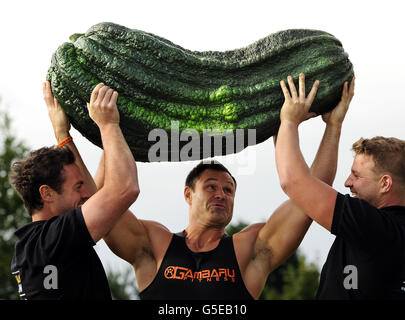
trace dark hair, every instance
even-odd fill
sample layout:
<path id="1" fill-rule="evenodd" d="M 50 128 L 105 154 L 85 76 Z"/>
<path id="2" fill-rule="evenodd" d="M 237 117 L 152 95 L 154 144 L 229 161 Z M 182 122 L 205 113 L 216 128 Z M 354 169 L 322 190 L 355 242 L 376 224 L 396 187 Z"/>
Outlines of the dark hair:
<path id="1" fill-rule="evenodd" d="M 405 141 L 392 137 L 388 137 L 377 136 L 370 139 L 361 138 L 353 144 L 352 149 L 357 154 L 365 154 L 373 157 L 375 165 L 374 169 L 376 173 L 380 173 L 384 171 L 388 172 L 398 179 L 401 185 L 405 186 Z"/>
<path id="2" fill-rule="evenodd" d="M 212 170 L 221 171 L 225 172 L 229 174 L 233 180 L 235 184 L 235 189 L 236 187 L 236 180 L 225 166 L 224 166 L 219 162 L 215 160 L 203 160 L 195 167 L 191 170 L 186 179 L 185 185 L 189 187 L 190 187 L 193 191 L 195 186 L 195 182 L 205 170 L 211 169 Z"/>
<path id="3" fill-rule="evenodd" d="M 55 146 L 53 147 L 44 147 L 29 153 L 27 157 L 21 160 L 14 162 L 11 166 L 9 177 L 10 182 L 21 198 L 30 215 L 36 210 L 42 209 L 43 204 L 39 189 L 41 185 L 47 185 L 60 194 L 62 190 L 62 185 L 64 181 L 62 170 L 64 165 L 74 164 L 75 159 L 74 155 L 70 149 L 66 148 L 59 148 Z"/>

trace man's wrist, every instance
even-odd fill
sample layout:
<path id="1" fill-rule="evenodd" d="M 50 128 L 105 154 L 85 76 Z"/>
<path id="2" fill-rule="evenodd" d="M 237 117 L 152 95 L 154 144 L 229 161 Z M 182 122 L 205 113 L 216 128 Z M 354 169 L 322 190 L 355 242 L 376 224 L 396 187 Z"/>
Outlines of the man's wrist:
<path id="1" fill-rule="evenodd" d="M 110 123 L 106 123 L 99 125 L 98 125 L 100 132 L 103 131 L 117 130 L 117 129 L 121 130 L 119 124 L 119 122 L 108 122 Z"/>
<path id="2" fill-rule="evenodd" d="M 67 144 L 73 140 L 71 136 L 67 137 L 67 138 L 63 140 L 58 142 L 58 147 L 60 148 Z"/>
<path id="3" fill-rule="evenodd" d="M 285 119 L 281 119 L 281 123 L 283 123 L 288 126 L 291 126 L 298 127 L 300 123 L 299 121 L 294 121 L 293 119 L 283 118 Z"/>
<path id="4" fill-rule="evenodd" d="M 65 132 L 66 131 L 62 132 L 55 132 L 55 136 L 57 141 L 57 143 L 59 143 L 71 136 L 70 135 L 69 132 Z"/>

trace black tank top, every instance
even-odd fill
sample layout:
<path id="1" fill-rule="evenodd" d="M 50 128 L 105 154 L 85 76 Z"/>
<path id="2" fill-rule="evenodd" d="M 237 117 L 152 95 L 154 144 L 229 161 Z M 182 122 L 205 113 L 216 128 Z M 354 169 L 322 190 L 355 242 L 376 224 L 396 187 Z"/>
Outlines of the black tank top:
<path id="1" fill-rule="evenodd" d="M 152 283 L 139 294 L 142 300 L 243 300 L 252 300 L 252 297 L 246 288 L 242 279 L 234 249 L 232 236 L 224 235 L 216 248 L 210 251 L 197 253 L 192 251 L 187 247 L 183 233 L 173 234 L 172 239 L 158 272 Z"/>

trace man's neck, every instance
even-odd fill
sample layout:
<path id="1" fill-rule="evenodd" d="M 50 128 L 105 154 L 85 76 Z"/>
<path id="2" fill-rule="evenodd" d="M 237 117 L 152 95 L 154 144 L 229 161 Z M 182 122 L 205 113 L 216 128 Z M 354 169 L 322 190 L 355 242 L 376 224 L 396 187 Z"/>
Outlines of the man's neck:
<path id="1" fill-rule="evenodd" d="M 209 251 L 217 247 L 218 244 L 225 232 L 224 228 L 221 229 L 209 228 L 199 226 L 189 225 L 185 231 L 186 244 L 192 251 L 196 252 L 200 252 Z"/>
<path id="2" fill-rule="evenodd" d="M 392 206 L 405 206 L 405 196 L 397 196 L 396 194 L 393 194 L 389 195 L 385 196 L 387 197 L 382 198 L 377 207 L 380 208 L 382 208 Z"/>
<path id="3" fill-rule="evenodd" d="M 48 220 L 54 216 L 49 210 L 40 209 L 42 210 L 40 210 L 35 211 L 32 215 L 32 222 L 40 221 L 44 220 Z"/>

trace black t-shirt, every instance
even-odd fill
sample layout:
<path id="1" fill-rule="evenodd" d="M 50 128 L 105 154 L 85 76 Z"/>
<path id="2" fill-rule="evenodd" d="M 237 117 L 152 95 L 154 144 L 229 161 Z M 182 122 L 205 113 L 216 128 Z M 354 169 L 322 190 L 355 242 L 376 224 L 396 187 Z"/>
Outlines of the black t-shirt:
<path id="1" fill-rule="evenodd" d="M 362 200 L 338 193 L 334 213 L 331 232 L 336 238 L 330 250 L 325 264 L 322 269 L 319 288 L 317 294 L 317 299 L 397 299 L 405 299 L 405 206 L 392 206 L 379 209 Z"/>
<path id="2" fill-rule="evenodd" d="M 11 271 L 17 281 L 21 299 L 51 299 L 100 300 L 111 300 L 111 295 L 106 275 L 101 262 L 93 247 L 95 244 L 91 237 L 85 224 L 81 209 L 70 211 L 62 215 L 46 220 L 29 223 L 16 231 L 17 240 L 13 259 L 11 265 Z"/>
<path id="3" fill-rule="evenodd" d="M 194 252 L 190 250 L 186 244 L 184 236 L 178 234 L 174 234 L 168 249 L 157 274 L 155 278 L 149 286 L 140 293 L 141 300 L 253 300 L 253 298 L 245 287 L 239 268 L 234 249 L 232 237 L 225 235 L 221 240 L 216 248 L 210 251 L 204 252 Z"/>

